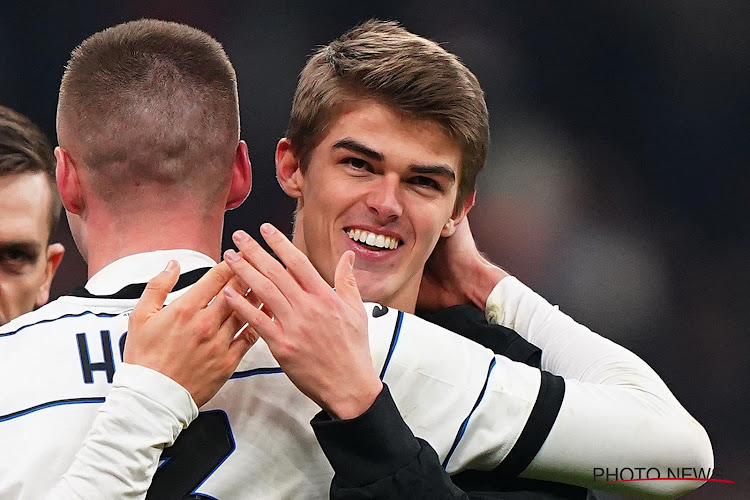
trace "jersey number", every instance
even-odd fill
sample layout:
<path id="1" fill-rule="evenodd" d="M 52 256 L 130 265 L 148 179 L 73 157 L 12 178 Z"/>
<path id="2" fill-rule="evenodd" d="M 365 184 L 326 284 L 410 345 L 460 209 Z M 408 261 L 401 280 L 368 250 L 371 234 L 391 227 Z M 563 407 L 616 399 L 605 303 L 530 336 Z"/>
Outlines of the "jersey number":
<path id="1" fill-rule="evenodd" d="M 177 500 L 209 498 L 192 492 L 234 451 L 235 445 L 227 415 L 221 410 L 201 412 L 188 428 L 182 431 L 173 445 L 162 452 L 161 464 L 156 473 L 147 494 L 147 500 Z"/>

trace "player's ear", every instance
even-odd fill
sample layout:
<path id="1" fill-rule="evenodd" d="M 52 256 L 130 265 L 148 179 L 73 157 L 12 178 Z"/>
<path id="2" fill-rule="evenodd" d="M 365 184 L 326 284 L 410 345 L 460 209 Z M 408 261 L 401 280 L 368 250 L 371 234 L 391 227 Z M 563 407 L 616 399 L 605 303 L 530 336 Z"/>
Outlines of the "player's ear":
<path id="1" fill-rule="evenodd" d="M 54 153 L 56 160 L 56 181 L 58 189 L 63 205 L 67 211 L 76 215 L 80 215 L 85 207 L 79 175 L 78 168 L 74 163 L 69 153 L 63 148 L 59 146 L 55 148 Z"/>
<path id="2" fill-rule="evenodd" d="M 288 138 L 282 138 L 277 145 L 276 153 L 275 157 L 276 161 L 276 167 L 277 179 L 281 187 L 288 196 L 297 199 L 301 198 L 304 179 L 302 174 L 300 162 L 293 150 L 291 142 Z"/>
<path id="3" fill-rule="evenodd" d="M 252 174 L 247 145 L 244 141 L 240 141 L 238 145 L 232 167 L 232 175 L 229 194 L 225 208 L 228 209 L 233 209 L 241 205 L 250 193 L 252 185 Z"/>
<path id="4" fill-rule="evenodd" d="M 45 274 L 44 281 L 37 294 L 35 305 L 36 307 L 40 307 L 48 301 L 51 283 L 63 257 L 65 251 L 63 245 L 59 243 L 48 245 L 45 266 Z"/>
<path id="5" fill-rule="evenodd" d="M 441 237 L 448 237 L 453 235 L 456 229 L 456 227 L 466 216 L 475 203 L 476 192 L 474 189 L 465 199 L 462 203 L 458 204 L 454 212 L 442 228 L 441 233 Z"/>

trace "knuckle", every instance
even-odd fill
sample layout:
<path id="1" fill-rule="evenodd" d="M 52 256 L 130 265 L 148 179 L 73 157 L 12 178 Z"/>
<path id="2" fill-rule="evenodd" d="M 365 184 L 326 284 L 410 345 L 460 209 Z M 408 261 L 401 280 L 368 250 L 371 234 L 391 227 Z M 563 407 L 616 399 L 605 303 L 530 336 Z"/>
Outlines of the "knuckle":
<path id="1" fill-rule="evenodd" d="M 204 316 L 200 316 L 195 319 L 194 326 L 194 332 L 195 336 L 199 339 L 207 339 L 211 337 L 213 328 L 212 322 Z"/>
<path id="2" fill-rule="evenodd" d="M 282 361 L 293 359 L 298 351 L 298 346 L 293 342 L 288 339 L 284 338 L 277 342 L 276 349 L 276 353 L 273 354 Z"/>
<path id="3" fill-rule="evenodd" d="M 165 286 L 164 281 L 165 281 L 161 276 L 157 276 L 148 281 L 145 288 L 147 290 L 155 291 L 153 290 L 159 290 Z"/>
<path id="4" fill-rule="evenodd" d="M 192 314 L 187 308 L 183 306 L 181 302 L 174 302 L 168 305 L 169 309 L 171 315 L 172 314 L 176 322 L 184 322 L 192 316 Z"/>

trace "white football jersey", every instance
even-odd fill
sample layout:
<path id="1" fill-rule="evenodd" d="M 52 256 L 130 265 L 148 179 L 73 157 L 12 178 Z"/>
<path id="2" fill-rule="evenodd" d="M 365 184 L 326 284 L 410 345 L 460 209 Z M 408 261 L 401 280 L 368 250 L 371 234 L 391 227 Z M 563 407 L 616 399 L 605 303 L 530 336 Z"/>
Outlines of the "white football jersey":
<path id="1" fill-rule="evenodd" d="M 251 348 L 232 377 L 198 413 L 186 390 L 157 372 L 121 362 L 128 317 L 147 281 L 163 269 L 171 258 L 179 261 L 183 273 L 168 302 L 184 292 L 214 261 L 187 249 L 132 255 L 112 263 L 89 280 L 85 289 L 55 301 L 0 328 L 0 439 L 0 498 L 144 498 L 205 498 L 210 499 L 327 498 L 333 472 L 314 436 L 309 420 L 321 409 L 295 388 L 261 339 Z M 366 304 L 372 360 L 412 432 L 432 444 L 449 473 L 468 468 L 484 470 L 496 469 L 519 443 L 536 442 L 522 476 L 596 487 L 592 468 L 634 464 L 640 467 L 713 466 L 711 451 L 703 430 L 679 404 L 656 374 L 639 357 L 580 326 L 513 278 L 505 278 L 488 299 L 488 312 L 495 322 L 512 328 L 543 349 L 542 367 L 567 378 L 563 380 L 495 354 L 483 347 L 414 316 L 374 304 Z M 687 482 L 654 481 L 621 485 L 632 493 L 678 494 L 696 486 Z M 539 437 L 526 427 L 551 412 L 553 424 Z"/>

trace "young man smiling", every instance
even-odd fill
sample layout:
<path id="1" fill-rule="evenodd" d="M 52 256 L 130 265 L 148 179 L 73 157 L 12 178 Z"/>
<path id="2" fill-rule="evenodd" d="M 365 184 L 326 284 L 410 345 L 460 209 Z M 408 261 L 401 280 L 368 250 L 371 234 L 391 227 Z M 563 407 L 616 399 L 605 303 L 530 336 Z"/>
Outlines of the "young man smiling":
<path id="1" fill-rule="evenodd" d="M 243 258 L 230 250 L 224 259 L 264 305 L 261 312 L 228 289 L 229 301 L 261 335 L 290 379 L 325 411 L 312 421 L 318 438 L 337 473 L 332 488 L 333 496 L 361 498 L 454 494 L 440 469 L 494 468 L 479 464 L 489 456 L 503 456 L 490 476 L 471 478 L 490 490 L 503 488 L 502 481 L 517 476 L 593 486 L 582 474 L 591 470 L 593 462 L 666 461 L 671 452 L 644 454 L 658 436 L 664 451 L 687 437 L 710 462 L 710 446 L 702 428 L 684 411 L 651 369 L 631 353 L 580 326 L 478 254 L 465 219 L 473 203 L 476 174 L 484 163 L 489 135 L 487 109 L 477 79 L 454 55 L 392 23 L 371 21 L 354 28 L 314 54 L 303 69 L 293 103 L 288 133 L 276 146 L 277 175 L 284 192 L 298 200 L 293 241 L 328 284 L 335 285 L 347 309 L 313 275 L 304 258 L 273 228 L 263 226 L 260 232 L 289 269 L 285 271 L 242 232 L 234 236 Z M 492 366 L 485 387 L 449 450 L 427 436 L 436 429 L 420 427 L 414 414 L 434 408 L 435 413 L 452 418 L 438 400 L 421 399 L 404 387 L 409 368 L 429 374 L 445 384 L 453 367 L 461 366 L 461 354 L 443 352 L 442 338 L 425 335 L 421 342 L 405 340 L 397 325 L 381 375 L 360 361 L 368 350 L 361 334 L 347 334 L 343 324 L 356 329 L 357 297 L 351 298 L 350 284 L 340 278 L 349 261 L 362 298 L 413 313 L 421 293 L 421 306 L 449 306 L 472 302 L 500 324 L 513 327 L 544 350 L 543 368 L 566 378 L 565 382 L 545 372 L 531 413 L 521 416 L 505 403 L 490 417 L 488 396 L 506 390 L 512 376 L 496 387 Z M 477 431 L 478 422 L 516 421 L 520 416 L 522 432 L 497 450 L 481 450 L 469 463 L 457 467 L 455 452 L 468 442 L 492 441 L 492 430 Z M 440 461 L 399 424 L 389 393 L 380 379 L 391 387 L 398 407 L 415 433 L 436 445 Z M 466 309 L 450 309 L 441 318 L 449 324 L 487 330 Z M 629 493 L 676 494 L 671 485 L 628 485 Z M 667 413 L 691 430 L 675 441 L 666 436 L 676 428 L 663 419 Z M 446 372 L 433 373 L 425 357 L 441 358 Z M 371 333 L 382 312 L 368 306 Z M 425 266 L 440 238 L 444 239 L 425 277 Z M 648 409 L 653 398 L 665 405 L 662 412 Z M 497 352 L 510 352 L 511 337 Z M 497 328 L 496 337 L 513 334 Z M 633 422 L 649 422 L 636 431 Z M 459 370 L 475 371 L 471 362 Z M 370 338 L 374 351 L 381 340 Z M 394 362 L 405 371 L 390 371 Z"/>
<path id="2" fill-rule="evenodd" d="M 355 273 L 362 296 L 408 312 L 415 310 L 424 265 L 440 237 L 450 236 L 455 229 L 455 224 L 465 216 L 474 197 L 471 192 L 457 200 L 460 178 L 471 176 L 463 172 L 461 150 L 445 129 L 437 123 L 399 113 L 391 106 L 377 99 L 354 99 L 342 103 L 333 120 L 307 160 L 295 152 L 297 142 L 316 141 L 303 131 L 297 139 L 293 126 L 288 137 L 281 140 L 276 153 L 278 179 L 286 193 L 300 201 L 296 216 L 294 242 L 309 258 L 327 281 L 333 282 L 333 271 L 343 251 L 352 250 L 356 254 Z"/>

